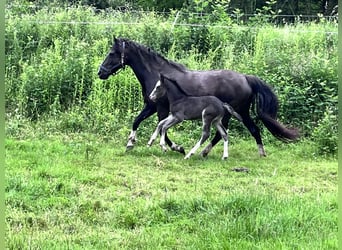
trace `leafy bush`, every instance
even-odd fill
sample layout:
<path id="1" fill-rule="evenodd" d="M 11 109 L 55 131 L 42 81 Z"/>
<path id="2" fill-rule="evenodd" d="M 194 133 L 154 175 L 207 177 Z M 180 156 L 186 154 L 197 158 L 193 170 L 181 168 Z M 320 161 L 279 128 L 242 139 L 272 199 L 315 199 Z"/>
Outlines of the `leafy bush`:
<path id="1" fill-rule="evenodd" d="M 322 118 L 321 119 L 318 123 L 317 127 L 314 128 L 312 135 L 313 140 L 317 143 L 318 149 L 320 154 L 333 154 L 337 153 L 338 130 L 337 126 L 338 122 L 337 115 L 337 109 L 333 110 L 334 109 L 327 109 L 324 113 Z"/>

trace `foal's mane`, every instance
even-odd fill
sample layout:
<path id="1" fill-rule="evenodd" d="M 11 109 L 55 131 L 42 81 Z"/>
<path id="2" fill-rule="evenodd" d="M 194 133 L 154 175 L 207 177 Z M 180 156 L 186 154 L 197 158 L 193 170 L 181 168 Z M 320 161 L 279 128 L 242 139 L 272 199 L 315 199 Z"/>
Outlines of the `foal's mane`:
<path id="1" fill-rule="evenodd" d="M 161 80 L 164 81 L 164 79 L 169 80 L 167 81 L 171 82 L 171 84 L 175 85 L 178 90 L 184 95 L 188 97 L 189 97 L 193 96 L 189 94 L 180 86 L 176 80 L 172 79 L 169 78 L 163 75 L 160 75 Z"/>
<path id="2" fill-rule="evenodd" d="M 156 52 L 152 49 L 143 45 L 128 39 L 121 38 L 120 40 L 123 41 L 130 46 L 134 47 L 135 48 L 140 52 L 142 56 L 147 57 L 157 62 L 157 64 L 162 66 L 166 64 L 167 65 L 182 72 L 185 72 L 187 69 L 183 64 L 177 63 L 171 60 L 166 59 L 165 57 L 160 54 Z"/>

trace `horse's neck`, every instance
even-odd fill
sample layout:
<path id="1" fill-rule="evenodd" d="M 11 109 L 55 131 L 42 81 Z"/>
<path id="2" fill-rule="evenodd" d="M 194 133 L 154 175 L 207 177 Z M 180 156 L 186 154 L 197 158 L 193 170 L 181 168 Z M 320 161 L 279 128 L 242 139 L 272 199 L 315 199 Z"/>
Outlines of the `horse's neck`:
<path id="1" fill-rule="evenodd" d="M 150 52 L 144 51 L 139 48 L 135 48 L 137 49 L 133 52 L 135 53 L 131 52 L 129 63 L 128 65 L 132 68 L 142 87 L 144 93 L 150 93 L 154 87 L 155 84 L 159 78 L 160 73 L 169 76 L 174 74 L 174 73 L 179 71 L 173 66 L 168 63 L 167 60 L 158 55 L 154 54 Z"/>
<path id="2" fill-rule="evenodd" d="M 137 56 L 134 61 L 132 61 L 129 65 L 138 79 L 142 87 L 143 92 L 146 93 L 144 92 L 150 93 L 154 87 L 154 84 L 157 80 L 159 76 L 157 71 L 152 71 L 150 65 L 148 65 L 148 62 L 144 62 L 139 56 Z"/>
<path id="3" fill-rule="evenodd" d="M 171 104 L 186 97 L 188 96 L 178 88 L 180 87 L 171 82 L 166 82 L 167 94 L 168 99 L 170 103 Z"/>

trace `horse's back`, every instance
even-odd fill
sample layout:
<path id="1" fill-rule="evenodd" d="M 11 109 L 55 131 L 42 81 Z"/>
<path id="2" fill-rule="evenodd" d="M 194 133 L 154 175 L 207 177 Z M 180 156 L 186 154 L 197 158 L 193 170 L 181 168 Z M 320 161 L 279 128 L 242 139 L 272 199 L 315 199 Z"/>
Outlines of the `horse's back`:
<path id="1" fill-rule="evenodd" d="M 208 71 L 188 71 L 179 82 L 181 82 L 182 87 L 191 94 L 201 96 L 215 96 L 223 102 L 230 103 L 233 107 L 242 102 L 246 102 L 251 98 L 252 94 L 252 90 L 244 74 L 239 73 L 231 70 L 210 70 Z"/>

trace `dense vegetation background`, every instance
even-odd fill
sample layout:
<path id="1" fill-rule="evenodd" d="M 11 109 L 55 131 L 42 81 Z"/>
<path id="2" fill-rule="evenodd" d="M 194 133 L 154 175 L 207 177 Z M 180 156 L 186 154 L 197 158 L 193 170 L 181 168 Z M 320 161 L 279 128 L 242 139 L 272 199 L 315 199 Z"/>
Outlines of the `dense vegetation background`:
<path id="1" fill-rule="evenodd" d="M 87 5 L 96 7 L 98 9 L 112 8 L 117 9 L 132 9 L 139 10 L 143 9 L 148 10 L 163 11 L 178 10 L 182 9 L 195 10 L 201 9 L 208 12 L 215 9 L 219 5 L 223 6 L 227 12 L 233 12 L 237 9 L 239 9 L 246 15 L 251 15 L 255 14 L 257 10 L 269 6 L 283 16 L 288 15 L 294 16 L 297 15 L 315 15 L 319 13 L 327 16 L 336 14 L 337 10 L 338 0 L 210 0 L 206 1 L 196 0 L 121 0 L 53 0 L 55 1 L 47 0 L 30 0 L 30 2 L 40 5 L 51 5 L 52 2 L 57 5 L 65 4 L 74 5 Z"/>
<path id="2" fill-rule="evenodd" d="M 338 1 L 305 1 L 310 8 L 305 8 L 304 1 L 293 1 L 286 6 L 284 1 L 167 1 L 107 1 L 57 1 L 53 2 L 41 1 L 12 1 L 7 4 L 6 13 L 6 133 L 11 136 L 18 136 L 27 124 L 43 126 L 60 131 L 85 131 L 111 135 L 130 124 L 142 107 L 141 88 L 130 68 L 105 82 L 97 78 L 97 68 L 106 55 L 111 45 L 113 36 L 126 37 L 150 47 L 164 56 L 184 64 L 191 69 L 207 69 L 224 68 L 255 75 L 263 79 L 273 87 L 280 100 L 279 119 L 283 122 L 300 128 L 303 136 L 316 141 L 320 152 L 336 153 L 337 145 L 337 19 L 333 16 L 323 16 L 333 14 Z M 232 130 L 244 136 L 248 133 L 238 124 L 232 124 Z M 298 15 L 287 18 L 284 14 Z M 246 6 L 254 7 L 247 12 Z M 292 13 L 288 13 L 290 6 Z"/>

